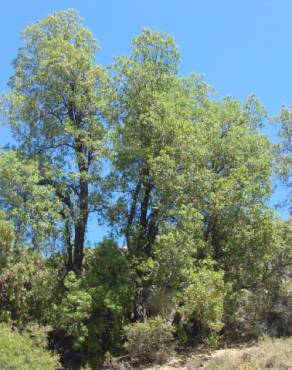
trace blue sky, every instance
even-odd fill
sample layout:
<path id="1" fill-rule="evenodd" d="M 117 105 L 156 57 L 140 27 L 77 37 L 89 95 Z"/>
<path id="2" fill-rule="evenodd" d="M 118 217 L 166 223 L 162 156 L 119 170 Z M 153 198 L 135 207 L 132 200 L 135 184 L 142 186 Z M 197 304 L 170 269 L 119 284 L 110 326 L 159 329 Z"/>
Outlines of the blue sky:
<path id="1" fill-rule="evenodd" d="M 125 0 L 40 0 L 3 0 L 0 5 L 0 43 L 2 51 L 0 61 L 0 91 L 7 91 L 6 83 L 12 72 L 11 63 L 21 45 L 19 34 L 24 27 L 44 17 L 50 13 L 68 8 L 76 8 L 85 20 L 85 25 L 89 27 L 100 42 L 101 50 L 97 59 L 101 64 L 110 64 L 114 56 L 128 53 L 131 39 L 139 33 L 143 27 L 150 27 L 173 34 L 180 48 L 181 54 L 180 75 L 195 72 L 203 74 L 208 82 L 214 86 L 221 96 L 229 95 L 242 100 L 253 92 L 258 96 L 271 116 L 278 114 L 282 104 L 292 105 L 292 0 Z M 0 146 L 12 140 L 7 126 L 0 126 Z M 271 139 L 276 140 L 275 132 L 270 127 L 268 132 Z M 274 198 L 281 198 L 284 191 L 278 190 Z"/>

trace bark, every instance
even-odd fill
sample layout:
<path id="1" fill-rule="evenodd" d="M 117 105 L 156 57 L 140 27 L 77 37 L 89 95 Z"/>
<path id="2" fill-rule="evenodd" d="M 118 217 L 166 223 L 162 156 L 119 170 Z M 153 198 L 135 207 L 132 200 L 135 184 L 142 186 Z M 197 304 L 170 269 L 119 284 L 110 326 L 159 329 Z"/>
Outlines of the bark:
<path id="1" fill-rule="evenodd" d="M 71 271 L 73 268 L 73 247 L 71 239 L 69 222 L 66 218 L 65 223 L 65 240 L 67 247 L 67 256 L 66 269 L 67 271 Z"/>
<path id="2" fill-rule="evenodd" d="M 137 204 L 141 189 L 141 180 L 139 179 L 134 192 L 131 205 L 130 212 L 129 212 L 127 224 L 125 234 L 126 237 L 128 250 L 129 250 L 131 254 L 133 252 L 132 247 L 131 239 L 130 232 L 131 234 L 131 229 L 134 219 L 136 215 L 136 210 Z"/>
<path id="3" fill-rule="evenodd" d="M 73 255 L 73 267 L 74 271 L 78 274 L 81 272 L 84 253 L 85 236 L 88 219 L 89 211 L 89 186 L 88 182 L 85 177 L 88 173 L 89 167 L 89 163 L 87 159 L 89 158 L 88 154 L 85 147 L 79 139 L 76 139 L 75 144 L 75 148 L 77 160 L 78 167 L 80 175 L 79 184 L 79 193 L 78 206 L 76 212 L 77 214 L 75 222 L 74 252 Z"/>

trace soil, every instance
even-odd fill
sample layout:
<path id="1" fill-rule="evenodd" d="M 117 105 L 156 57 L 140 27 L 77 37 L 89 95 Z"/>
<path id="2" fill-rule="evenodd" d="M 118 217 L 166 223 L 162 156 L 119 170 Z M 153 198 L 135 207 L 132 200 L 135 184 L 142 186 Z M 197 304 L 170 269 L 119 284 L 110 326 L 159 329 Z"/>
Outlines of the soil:
<path id="1" fill-rule="evenodd" d="M 205 370 L 207 365 L 210 360 L 221 357 L 225 355 L 237 356 L 242 355 L 249 355 L 249 352 L 252 352 L 255 348 L 250 345 L 246 346 L 243 346 L 231 348 L 220 349 L 212 351 L 202 348 L 197 349 L 181 355 L 177 355 L 173 356 L 168 360 L 166 364 L 160 365 L 156 365 L 141 367 L 140 370 L 198 370 Z"/>

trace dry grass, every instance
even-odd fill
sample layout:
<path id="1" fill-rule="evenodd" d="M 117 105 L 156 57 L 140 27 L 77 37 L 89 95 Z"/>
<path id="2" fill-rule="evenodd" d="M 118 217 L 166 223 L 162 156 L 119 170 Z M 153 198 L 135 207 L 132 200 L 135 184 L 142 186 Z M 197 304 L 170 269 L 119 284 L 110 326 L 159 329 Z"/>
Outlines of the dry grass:
<path id="1" fill-rule="evenodd" d="M 254 345 L 246 347 L 239 347 L 217 350 L 211 353 L 207 351 L 198 351 L 180 356 L 176 355 L 164 365 L 156 365 L 141 367 L 138 369 L 149 370 L 292 370 L 292 337 L 289 338 L 277 339 L 266 338 Z"/>
<path id="2" fill-rule="evenodd" d="M 220 356 L 215 356 L 202 368 L 206 370 L 262 370 L 266 369 L 281 370 L 292 370 L 292 338 L 284 339 L 276 339 L 266 338 L 259 342 L 256 346 L 238 351 L 233 351 L 227 350 Z"/>

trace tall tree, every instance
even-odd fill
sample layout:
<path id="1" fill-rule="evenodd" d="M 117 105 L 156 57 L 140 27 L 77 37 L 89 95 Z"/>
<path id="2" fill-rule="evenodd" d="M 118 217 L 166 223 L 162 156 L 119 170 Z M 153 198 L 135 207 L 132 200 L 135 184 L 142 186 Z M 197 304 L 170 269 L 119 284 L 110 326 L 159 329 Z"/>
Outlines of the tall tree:
<path id="1" fill-rule="evenodd" d="M 271 193 L 270 179 L 272 171 L 272 148 L 267 137 L 258 130 L 263 121 L 263 109 L 255 98 L 251 96 L 243 106 L 236 100 L 228 98 L 220 102 L 216 101 L 211 101 L 208 110 L 204 112 L 198 125 L 198 131 L 201 138 L 201 145 L 205 150 L 206 155 L 204 163 L 205 171 L 204 182 L 200 188 L 195 185 L 187 191 L 190 197 L 195 197 L 199 209 L 204 221 L 204 244 L 202 255 L 210 253 L 225 272 L 225 278 L 232 271 L 232 279 L 237 280 L 241 268 L 249 272 L 244 277 L 253 276 L 251 269 L 259 265 L 250 263 L 248 267 L 240 265 L 252 260 L 259 262 L 266 251 L 269 225 L 272 221 L 267 210 L 267 202 Z"/>
<path id="2" fill-rule="evenodd" d="M 257 261 L 266 253 L 265 242 L 268 237 L 268 215 L 264 212 L 267 199 L 270 193 L 271 149 L 268 140 L 257 130 L 262 121 L 262 109 L 257 100 L 252 98 L 244 106 L 232 99 L 212 100 L 208 85 L 198 76 L 183 78 L 177 76 L 179 57 L 178 51 L 173 39 L 158 32 L 146 30 L 132 42 L 132 56 L 118 58 L 114 67 L 116 96 L 112 119 L 114 124 L 113 178 L 116 194 L 115 203 L 109 212 L 113 222 L 120 227 L 118 232 L 125 237 L 130 256 L 141 261 L 155 259 L 165 267 L 165 261 L 169 261 L 164 271 L 172 280 L 164 281 L 163 286 L 178 288 L 185 278 L 185 270 L 193 271 L 201 260 L 210 258 L 217 263 L 209 265 L 223 270 L 234 279 L 241 278 L 233 268 L 256 255 Z M 141 289 L 140 304 L 144 309 L 154 282 L 149 278 Z M 138 275 L 144 277 L 144 265 L 141 272 L 138 266 Z M 177 273 L 169 274 L 169 266 Z"/>
<path id="3" fill-rule="evenodd" d="M 89 214 L 97 210 L 100 198 L 99 190 L 101 165 L 100 160 L 103 154 L 104 119 L 103 112 L 106 106 L 107 87 L 107 74 L 103 68 L 95 63 L 95 56 L 98 46 L 90 31 L 84 27 L 76 11 L 68 10 L 53 14 L 26 28 L 22 34 L 24 45 L 20 48 L 14 63 L 14 74 L 9 83 L 12 92 L 6 96 L 6 116 L 20 145 L 21 154 L 37 161 L 42 179 L 41 185 L 53 187 L 57 198 L 61 203 L 60 214 L 63 219 L 63 233 L 67 254 L 67 269 L 79 272 L 82 266 L 84 245 Z"/>
<path id="4" fill-rule="evenodd" d="M 118 57 L 114 66 L 116 97 L 113 119 L 114 137 L 112 162 L 113 168 L 114 189 L 121 195 L 118 199 L 110 214 L 113 218 L 113 223 L 120 227 L 120 232 L 125 238 L 130 254 L 150 257 L 159 228 L 166 219 L 175 223 L 175 215 L 170 215 L 178 198 L 176 191 L 181 190 L 179 183 L 185 175 L 186 166 L 195 165 L 191 160 L 197 160 L 191 155 L 195 145 L 193 127 L 191 120 L 190 113 L 195 106 L 202 107 L 207 94 L 207 88 L 204 82 L 197 76 L 190 79 L 180 79 L 176 76 L 178 68 L 179 53 L 172 37 L 145 29 L 141 35 L 134 39 L 132 47 L 133 52 L 130 57 Z M 164 181 L 167 172 L 169 176 L 168 183 Z"/>
<path id="5" fill-rule="evenodd" d="M 146 29 L 132 42 L 132 56 L 118 58 L 114 67 L 115 74 L 116 101 L 113 119 L 114 134 L 112 178 L 117 192 L 116 202 L 110 210 L 110 215 L 114 224 L 119 226 L 119 232 L 125 239 L 128 249 L 128 255 L 135 267 L 137 273 L 134 318 L 138 319 L 150 313 L 153 299 L 159 296 L 163 302 L 170 301 L 169 297 L 186 285 L 188 280 L 186 271 L 192 273 L 196 267 L 194 257 L 201 242 L 203 229 L 202 218 L 191 196 L 187 197 L 188 188 L 194 183 L 199 187 L 204 182 L 204 158 L 207 153 L 200 144 L 201 140 L 197 130 L 197 125 L 203 111 L 208 110 L 209 100 L 209 88 L 200 76 L 194 75 L 188 78 L 177 77 L 179 57 L 178 49 L 172 37 Z M 169 296 L 167 300 L 162 299 L 163 295 Z"/>

